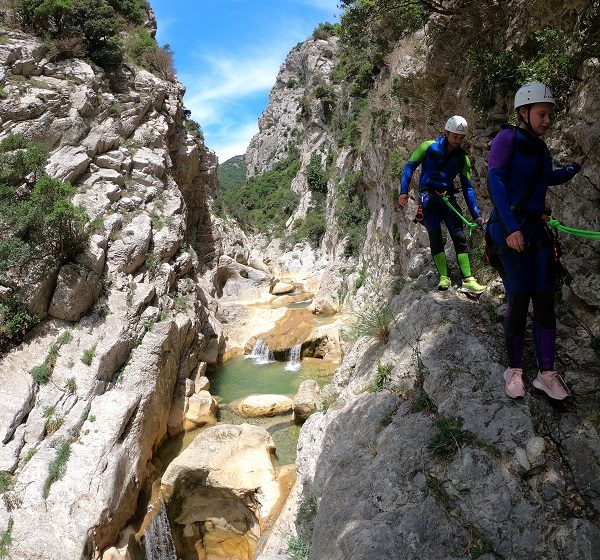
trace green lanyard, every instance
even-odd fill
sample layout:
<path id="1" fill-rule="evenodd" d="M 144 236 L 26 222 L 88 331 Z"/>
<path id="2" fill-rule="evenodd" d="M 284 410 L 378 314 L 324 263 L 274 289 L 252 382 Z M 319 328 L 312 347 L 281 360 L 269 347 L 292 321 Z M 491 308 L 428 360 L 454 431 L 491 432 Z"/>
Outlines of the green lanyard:
<path id="1" fill-rule="evenodd" d="M 446 195 L 440 195 L 446 204 L 465 224 L 468 228 L 468 235 L 470 236 L 474 230 L 478 228 L 480 224 L 473 222 L 471 222 L 464 217 L 450 202 Z"/>
<path id="2" fill-rule="evenodd" d="M 549 226 L 554 228 L 562 232 L 576 236 L 591 239 L 600 239 L 600 231 L 588 231 L 569 227 L 562 224 L 556 219 L 551 216 L 550 215 L 546 221 Z"/>

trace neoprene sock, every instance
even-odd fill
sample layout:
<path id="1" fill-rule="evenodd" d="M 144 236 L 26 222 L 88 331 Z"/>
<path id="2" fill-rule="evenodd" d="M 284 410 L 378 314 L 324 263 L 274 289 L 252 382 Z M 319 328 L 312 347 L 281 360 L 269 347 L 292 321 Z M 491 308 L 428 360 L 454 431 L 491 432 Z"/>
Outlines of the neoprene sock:
<path id="1" fill-rule="evenodd" d="M 438 271 L 440 276 L 448 276 L 447 267 L 446 256 L 444 251 L 433 256 L 434 262 Z"/>
<path id="2" fill-rule="evenodd" d="M 457 258 L 462 274 L 463 278 L 467 278 L 472 277 L 470 264 L 469 257 L 468 253 L 457 253 Z"/>

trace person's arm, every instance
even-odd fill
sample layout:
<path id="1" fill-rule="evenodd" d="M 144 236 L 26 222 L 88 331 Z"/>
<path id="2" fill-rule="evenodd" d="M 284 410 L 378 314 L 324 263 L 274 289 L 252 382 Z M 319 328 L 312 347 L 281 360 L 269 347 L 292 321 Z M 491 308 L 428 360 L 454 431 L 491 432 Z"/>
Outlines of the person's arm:
<path id="1" fill-rule="evenodd" d="M 422 163 L 425 158 L 427 150 L 435 141 L 425 141 L 419 145 L 417 149 L 413 152 L 403 170 L 401 177 L 399 192 L 399 195 L 408 194 L 412 176 L 417 167 Z"/>
<path id="2" fill-rule="evenodd" d="M 471 180 L 471 167 L 469 158 L 465 154 L 465 161 L 464 166 L 460 174 L 460 179 L 463 195 L 473 219 L 478 221 L 481 216 L 481 212 L 478 207 L 476 197 Z"/>
<path id="3" fill-rule="evenodd" d="M 582 156 L 580 156 L 572 163 L 566 166 L 559 168 L 553 169 L 552 174 L 549 180 L 549 185 L 556 185 L 564 183 L 572 179 L 581 169 L 581 167 L 585 158 Z"/>
<path id="4" fill-rule="evenodd" d="M 488 189 L 493 203 L 504 229 L 505 235 L 507 238 L 512 234 L 520 230 L 519 225 L 511 209 L 507 191 L 509 167 L 514 153 L 514 131 L 511 129 L 503 129 L 494 139 L 492 143 L 488 164 Z"/>

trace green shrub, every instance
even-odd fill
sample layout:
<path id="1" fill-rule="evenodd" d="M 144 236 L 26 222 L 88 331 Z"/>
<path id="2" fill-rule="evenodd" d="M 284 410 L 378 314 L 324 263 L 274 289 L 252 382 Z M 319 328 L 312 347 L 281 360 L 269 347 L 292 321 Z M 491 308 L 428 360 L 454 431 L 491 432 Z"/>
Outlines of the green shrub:
<path id="1" fill-rule="evenodd" d="M 135 63 L 142 66 L 144 65 L 144 56 L 147 51 L 152 50 L 157 47 L 156 41 L 146 28 L 139 27 L 132 32 L 129 36 L 126 43 L 126 49 L 128 54 Z"/>
<path id="2" fill-rule="evenodd" d="M 294 229 L 291 236 L 291 239 L 294 244 L 302 240 L 306 240 L 313 246 L 318 246 L 320 243 L 326 230 L 326 220 L 324 212 L 320 210 L 310 210 L 305 219 L 296 221 L 294 225 Z"/>
<path id="3" fill-rule="evenodd" d="M 366 279 L 368 268 L 365 262 L 364 264 L 363 262 L 363 266 L 362 266 L 357 279 L 354 286 L 354 293 L 356 293 L 364 284 L 365 279 Z"/>
<path id="4" fill-rule="evenodd" d="M 121 20 L 115 17 L 115 11 L 106 0 L 21 0 L 19 11 L 20 20 L 24 29 L 55 40 L 57 51 L 61 51 L 61 42 L 80 41 L 85 54 L 95 63 L 107 70 L 117 69 L 123 61 L 122 47 L 119 36 L 122 26 Z"/>
<path id="5" fill-rule="evenodd" d="M 142 24 L 146 16 L 145 8 L 147 4 L 146 0 L 106 0 L 112 7 L 114 9 L 122 14 L 130 21 L 136 24 Z"/>
<path id="6" fill-rule="evenodd" d="M 368 208 L 366 204 L 360 187 L 362 182 L 362 174 L 351 174 L 340 184 L 336 194 L 336 200 L 335 215 L 338 226 L 346 238 L 345 255 L 349 256 L 358 254 L 359 250 L 363 243 L 369 216 Z"/>
<path id="7" fill-rule="evenodd" d="M 34 380 L 39 384 L 43 384 L 47 383 L 50 377 L 52 372 L 49 366 L 46 363 L 33 367 L 30 372 Z"/>
<path id="8" fill-rule="evenodd" d="M 309 163 L 306 169 L 306 173 L 307 183 L 311 191 L 326 194 L 327 192 L 328 174 L 323 170 L 322 163 L 322 157 L 320 153 L 314 152 L 311 156 Z"/>
<path id="9" fill-rule="evenodd" d="M 445 459 L 450 458 L 464 446 L 474 442 L 474 436 L 470 433 L 462 428 L 463 423 L 463 419 L 458 417 L 440 417 L 435 421 L 435 425 L 437 432 L 427 444 L 427 448 L 434 456 Z"/>
<path id="10" fill-rule="evenodd" d="M 41 144 L 25 142 L 21 135 L 9 135 L 0 144 L 0 224 L 3 230 L 3 235 L 0 244 L 0 270 L 6 270 L 17 265 L 23 265 L 40 255 L 50 253 L 62 260 L 67 260 L 80 251 L 90 237 L 91 227 L 83 208 L 72 205 L 69 200 L 76 190 L 68 183 L 41 175 L 49 154 Z M 23 184 L 34 186 L 23 189 Z"/>
<path id="11" fill-rule="evenodd" d="M 81 358 L 81 362 L 89 366 L 91 365 L 95 352 L 95 348 L 88 348 L 83 351 L 83 354 Z"/>
<path id="12" fill-rule="evenodd" d="M 76 383 L 76 379 L 73 377 L 71 377 L 66 380 L 65 387 L 65 389 L 67 393 L 71 394 L 75 393 L 77 387 Z"/>
<path id="13" fill-rule="evenodd" d="M 384 305 L 378 305 L 357 314 L 357 319 L 350 329 L 350 336 L 351 340 L 355 340 L 363 336 L 367 336 L 375 338 L 379 341 L 384 344 L 388 342 L 392 324 L 394 320 L 394 314 L 388 306 Z"/>
<path id="14" fill-rule="evenodd" d="M 57 341 L 58 345 L 61 346 L 70 342 L 73 340 L 73 336 L 71 332 L 67 330 L 66 329 L 59 337 Z"/>
<path id="15" fill-rule="evenodd" d="M 13 342 L 17 342 L 21 340 L 25 333 L 33 327 L 39 321 L 37 317 L 31 314 L 21 306 L 14 302 L 9 301 L 4 303 L 0 303 L 0 343 L 8 341 Z"/>
<path id="16" fill-rule="evenodd" d="M 0 559 L 10 558 L 9 550 L 12 543 L 12 530 L 14 525 L 14 521 L 11 516 L 8 521 L 7 528 L 5 531 L 0 534 Z"/>
<path id="17" fill-rule="evenodd" d="M 393 364 L 387 364 L 378 362 L 376 376 L 375 380 L 371 386 L 370 389 L 371 392 L 378 392 L 388 387 L 391 379 L 391 374 L 394 368 Z"/>
<path id="18" fill-rule="evenodd" d="M 273 170 L 252 178 L 243 187 L 230 189 L 226 192 L 221 193 L 217 200 L 239 223 L 242 227 L 253 232 L 275 233 L 282 231 L 287 220 L 295 209 L 299 201 L 299 196 L 291 190 L 291 183 L 299 168 L 299 160 L 297 156 L 291 156 L 286 160 L 277 164 Z"/>
<path id="19" fill-rule="evenodd" d="M 320 100 L 322 105 L 325 122 L 330 122 L 332 116 L 333 116 L 336 103 L 336 94 L 333 87 L 325 84 L 318 84 L 314 90 L 316 98 Z"/>
<path id="20" fill-rule="evenodd" d="M 48 418 L 45 427 L 45 436 L 49 436 L 57 432 L 64 423 L 64 417 L 60 416 L 53 415 Z"/>
<path id="21" fill-rule="evenodd" d="M 204 136 L 203 132 L 199 123 L 192 119 L 185 119 L 185 125 L 188 132 L 191 135 L 202 142 L 204 141 Z"/>
<path id="22" fill-rule="evenodd" d="M 313 495 L 300 500 L 298 507 L 296 518 L 297 522 L 301 525 L 311 525 L 314 521 L 318 509 L 316 500 Z"/>
<path id="23" fill-rule="evenodd" d="M 408 159 L 409 155 L 407 151 L 404 147 L 393 148 L 389 153 L 388 160 L 388 176 L 393 180 L 398 181 L 399 178 Z"/>
<path id="24" fill-rule="evenodd" d="M 155 253 L 147 253 L 145 258 L 145 262 L 150 278 L 156 277 L 161 265 L 161 259 L 159 255 Z"/>
<path id="25" fill-rule="evenodd" d="M 333 24 L 327 22 L 323 23 L 320 23 L 314 31 L 312 37 L 315 39 L 326 39 L 337 34 L 339 30 L 339 24 Z"/>
<path id="26" fill-rule="evenodd" d="M 287 550 L 288 554 L 288 560 L 308 560 L 310 551 L 310 544 L 304 539 L 300 537 L 289 537 L 287 542 L 288 548 Z"/>
<path id="27" fill-rule="evenodd" d="M 28 463 L 33 457 L 37 452 L 37 448 L 33 447 L 29 449 L 29 450 L 26 454 L 23 459 L 23 463 L 24 465 Z"/>
<path id="28" fill-rule="evenodd" d="M 6 492 L 10 488 L 12 480 L 12 476 L 9 472 L 5 471 L 0 471 L 0 493 L 2 493 Z"/>
<path id="29" fill-rule="evenodd" d="M 66 469 L 66 465 L 71 454 L 70 442 L 66 441 L 62 441 L 58 446 L 54 460 L 49 464 L 49 473 L 44 493 L 44 497 L 47 497 L 49 493 L 50 487 L 53 483 L 60 479 L 64 476 Z"/>

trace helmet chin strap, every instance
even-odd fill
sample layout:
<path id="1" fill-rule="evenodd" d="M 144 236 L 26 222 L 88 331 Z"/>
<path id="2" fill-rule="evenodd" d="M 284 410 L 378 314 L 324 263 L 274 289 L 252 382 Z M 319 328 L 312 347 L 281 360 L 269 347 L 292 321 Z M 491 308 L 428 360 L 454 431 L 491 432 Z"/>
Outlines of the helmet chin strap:
<path id="1" fill-rule="evenodd" d="M 527 105 L 526 104 L 527 112 L 527 120 L 524 120 L 521 115 L 520 110 L 518 110 L 518 121 L 524 123 L 527 129 L 533 134 L 535 134 L 532 127 L 530 123 L 530 113 L 532 106 L 531 104 Z"/>

